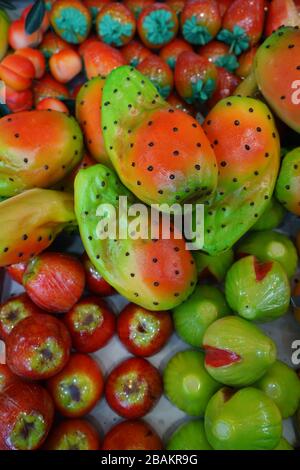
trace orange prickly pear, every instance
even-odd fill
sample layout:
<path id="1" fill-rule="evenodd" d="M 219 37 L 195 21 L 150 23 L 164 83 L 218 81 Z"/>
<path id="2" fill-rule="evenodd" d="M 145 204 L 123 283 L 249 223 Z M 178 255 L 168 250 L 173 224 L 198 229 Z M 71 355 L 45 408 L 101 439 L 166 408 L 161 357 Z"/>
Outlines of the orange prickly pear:
<path id="1" fill-rule="evenodd" d="M 300 59 L 299 55 L 300 45 L 300 29 L 291 27 L 285 27 L 278 30 L 266 39 L 264 43 L 259 47 L 254 60 L 255 78 L 259 89 L 267 102 L 277 115 L 282 120 L 290 127 L 299 133 L 300 131 Z"/>
<path id="2" fill-rule="evenodd" d="M 285 26 L 300 26 L 300 20 L 296 5 L 293 0 L 273 0 L 268 7 L 268 11 L 266 19 L 265 28 L 265 36 L 269 36 L 280 27 Z"/>
<path id="3" fill-rule="evenodd" d="M 293 150 L 285 155 L 283 159 L 278 179 L 276 185 L 276 197 L 286 209 L 295 214 L 299 216 L 300 214 L 300 147 Z"/>
<path id="4" fill-rule="evenodd" d="M 81 127 L 87 148 L 93 158 L 99 162 L 111 166 L 110 160 L 106 151 L 104 144 L 101 122 L 101 113 L 99 110 L 101 109 L 102 93 L 105 81 L 106 80 L 100 77 L 95 77 L 84 84 L 81 88 L 76 98 L 76 117 Z"/>
<path id="5" fill-rule="evenodd" d="M 191 116 L 180 110 L 173 108 L 161 98 L 153 84 L 145 77 L 132 67 L 124 66 L 113 71 L 106 80 L 103 91 L 102 104 L 102 127 L 106 149 L 111 161 L 123 183 L 140 199 L 148 204 L 156 203 L 172 204 L 176 202 L 181 203 L 195 197 L 206 199 L 215 189 L 217 177 L 217 171 L 214 153 L 208 140 L 198 122 Z"/>
<path id="6" fill-rule="evenodd" d="M 69 224 L 74 224 L 76 219 L 73 208 L 73 195 L 45 189 L 33 189 L 24 192 L 7 200 L 0 203 L 0 214 L 1 222 L 5 228 L 0 234 L 0 265 L 1 267 L 21 262 L 25 262 L 45 249 L 49 246 L 60 231 Z"/>
<path id="7" fill-rule="evenodd" d="M 271 113 L 265 104 L 252 98 L 245 98 L 236 96 L 223 99 L 209 113 L 204 123 L 204 129 L 209 139 L 213 144 L 219 171 L 218 185 L 215 195 L 205 207 L 205 235 L 204 250 L 210 254 L 215 255 L 230 248 L 243 234 L 251 228 L 265 209 L 272 195 L 279 169 L 280 147 L 279 139 Z"/>
<path id="8" fill-rule="evenodd" d="M 82 240 L 88 255 L 96 269 L 110 285 L 127 298 L 137 304 L 151 310 L 167 310 L 179 304 L 191 294 L 195 287 L 197 274 L 195 262 L 190 252 L 186 248 L 184 239 L 178 237 L 179 233 L 175 227 L 170 239 L 156 238 L 158 239 L 145 238 L 130 238 L 130 224 L 134 218 L 126 217 L 128 225 L 125 236 L 118 239 L 118 233 L 114 239 L 107 238 L 101 239 L 98 235 L 98 224 L 100 220 L 98 213 L 98 208 L 105 204 L 115 209 L 117 218 L 115 222 L 118 227 L 119 205 L 118 200 L 120 196 L 127 196 L 128 208 L 135 202 L 132 194 L 120 183 L 114 171 L 103 165 L 99 164 L 79 172 L 75 180 L 75 209 Z M 148 221 L 148 214 L 143 214 L 141 224 Z M 126 224 L 125 220 L 122 216 L 122 227 Z M 161 224 L 156 226 L 161 229 Z"/>
<path id="9" fill-rule="evenodd" d="M 1 163 L 0 174 L 0 195 L 8 197 L 34 187 L 49 187 L 61 179 L 76 166 L 82 157 L 83 146 L 80 128 L 75 119 L 63 113 L 55 111 L 42 111 L 34 110 L 17 113 L 13 115 L 8 115 L 0 119 L 0 159 Z"/>

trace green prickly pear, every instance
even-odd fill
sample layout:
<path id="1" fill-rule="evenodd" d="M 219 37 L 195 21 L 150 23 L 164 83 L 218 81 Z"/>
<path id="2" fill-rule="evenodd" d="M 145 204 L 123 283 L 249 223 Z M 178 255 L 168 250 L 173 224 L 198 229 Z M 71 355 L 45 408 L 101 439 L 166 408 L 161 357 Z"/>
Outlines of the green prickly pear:
<path id="1" fill-rule="evenodd" d="M 256 82 L 260 91 L 270 106 L 279 117 L 289 126 L 297 132 L 300 132 L 300 59 L 299 55 L 300 45 L 300 29 L 291 27 L 284 27 L 279 29 L 266 39 L 264 43 L 259 48 L 256 54 L 254 66 Z"/>
<path id="2" fill-rule="evenodd" d="M 178 305 L 190 295 L 195 287 L 197 274 L 195 263 L 189 251 L 185 249 L 185 243 L 183 239 L 175 239 L 175 227 L 172 239 L 147 238 L 149 232 L 146 233 L 146 238 L 133 239 L 130 235 L 136 228 L 132 229 L 131 223 L 135 224 L 136 218 L 125 215 L 126 220 L 119 221 L 119 196 L 127 196 L 128 207 L 132 205 L 135 201 L 134 197 L 119 181 L 114 171 L 102 165 L 98 164 L 79 172 L 75 180 L 75 210 L 82 240 L 89 257 L 97 270 L 109 284 L 128 299 L 150 310 L 168 310 Z M 102 219 L 107 223 L 107 229 L 113 226 L 113 215 L 111 211 L 112 206 L 116 212 L 116 228 L 113 240 L 109 237 L 102 239 L 99 225 L 101 218 L 98 210 L 106 204 L 110 204 L 106 218 Z M 142 221 L 136 225 L 142 224 L 148 221 L 148 215 L 146 210 L 146 215 L 141 211 Z M 128 224 L 123 237 L 119 236 L 118 230 Z M 104 225 L 101 230 L 106 231 Z"/>
<path id="3" fill-rule="evenodd" d="M 284 207 L 291 212 L 299 216 L 300 214 L 300 147 L 299 147 L 289 152 L 284 156 L 279 174 L 279 176 L 277 180 L 275 193 L 277 198 Z"/>
<path id="4" fill-rule="evenodd" d="M 101 112 L 98 112 L 101 108 L 102 93 L 105 81 L 105 78 L 99 77 L 95 77 L 84 84 L 81 88 L 76 98 L 76 117 L 81 127 L 85 140 L 86 145 L 89 152 L 94 159 L 100 163 L 111 166 L 110 160 L 105 149 L 101 124 Z"/>
<path id="5" fill-rule="evenodd" d="M 5 229 L 0 232 L 0 265 L 1 267 L 16 263 L 23 262 L 45 250 L 52 242 L 58 233 L 65 227 L 76 222 L 73 206 L 73 197 L 71 194 L 45 189 L 31 189 L 0 203 L 0 217 L 1 223 Z"/>
<path id="6" fill-rule="evenodd" d="M 253 98 L 230 97 L 221 101 L 211 110 L 206 119 L 203 127 L 209 139 L 213 144 L 219 170 L 219 177 L 217 190 L 214 196 L 205 207 L 205 240 L 203 249 L 211 255 L 215 255 L 230 248 L 257 220 L 264 211 L 272 194 L 278 173 L 280 148 L 278 135 L 271 113 L 265 104 Z"/>
<path id="7" fill-rule="evenodd" d="M 217 179 L 217 171 L 214 153 L 201 127 L 195 119 L 178 109 L 173 108 L 159 96 L 155 88 L 148 79 L 131 67 L 123 66 L 113 71 L 106 80 L 103 92 L 102 105 L 102 127 L 106 149 L 114 167 L 123 183 L 130 190 L 140 199 L 148 204 L 164 204 L 182 203 L 195 197 L 202 200 L 214 191 Z"/>
<path id="8" fill-rule="evenodd" d="M 45 188 L 53 185 L 73 169 L 82 157 L 83 148 L 81 131 L 75 119 L 63 113 L 55 111 L 39 111 L 35 110 L 16 113 L 12 115 L 7 115 L 0 119 L 0 196 L 12 196 L 25 190 L 35 187 Z"/>

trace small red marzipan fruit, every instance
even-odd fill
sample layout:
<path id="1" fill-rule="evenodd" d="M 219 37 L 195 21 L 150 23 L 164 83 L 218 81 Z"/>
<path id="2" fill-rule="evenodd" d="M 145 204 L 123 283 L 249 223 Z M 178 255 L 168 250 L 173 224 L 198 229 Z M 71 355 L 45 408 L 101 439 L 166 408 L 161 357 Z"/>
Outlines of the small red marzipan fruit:
<path id="1" fill-rule="evenodd" d="M 125 307 L 118 317 L 117 326 L 118 334 L 121 341 L 128 350 L 133 354 L 139 356 L 150 356 L 155 354 L 161 350 L 168 340 L 172 332 L 173 328 L 171 316 L 168 311 L 150 311 L 132 303 Z"/>
<path id="2" fill-rule="evenodd" d="M 0 409 L 0 450 L 33 450 L 41 446 L 45 440 L 52 424 L 54 412 L 54 408 L 52 400 L 48 393 L 42 386 L 35 384 L 27 383 L 20 380 L 10 384 L 1 392 Z"/>
<path id="3" fill-rule="evenodd" d="M 0 306 L 0 339 L 5 341 L 6 339 L 13 329 L 18 323 L 26 318 L 36 314 L 43 313 L 30 299 L 26 293 L 21 294 L 10 298 Z"/>
<path id="4" fill-rule="evenodd" d="M 47 386 L 57 408 L 62 415 L 68 417 L 81 417 L 91 411 L 101 397 L 103 392 L 104 382 L 102 373 L 100 368 L 93 358 L 84 354 L 72 354 L 67 366 L 58 374 L 47 381 Z"/>
<path id="5" fill-rule="evenodd" d="M 115 289 L 106 281 L 104 279 L 100 274 L 95 268 L 91 261 L 86 253 L 84 253 L 81 258 L 85 271 L 86 279 L 86 283 L 88 290 L 92 293 L 102 296 L 107 296 L 112 295 L 116 293 Z"/>
<path id="6" fill-rule="evenodd" d="M 163 450 L 163 445 L 161 440 L 154 430 L 145 422 L 138 420 L 136 421 L 125 421 L 118 424 L 111 429 L 105 436 L 102 448 L 104 450 Z"/>
<path id="7" fill-rule="evenodd" d="M 47 252 L 33 258 L 28 264 L 23 277 L 23 284 L 30 298 L 40 307 L 50 312 L 57 313 L 65 312 L 71 309 L 80 298 L 83 292 L 85 284 L 85 275 L 83 267 L 79 260 L 68 254 Z"/>
<path id="8" fill-rule="evenodd" d="M 104 301 L 100 297 L 93 296 L 84 299 L 78 302 L 64 317 L 64 321 L 71 335 L 73 347 L 79 352 L 90 353 L 96 351 L 105 346 L 112 337 L 114 333 L 116 323 L 115 316 Z"/>
<path id="9" fill-rule="evenodd" d="M 110 374 L 107 380 L 105 390 L 105 395 L 108 403 L 113 410 L 121 416 L 128 419 L 134 419 L 142 417 L 152 409 L 161 396 L 163 390 L 161 377 L 158 370 L 152 364 L 146 360 L 141 358 L 130 358 L 118 365 Z"/>
<path id="10" fill-rule="evenodd" d="M 100 450 L 100 437 L 98 432 L 92 424 L 83 419 L 63 420 L 60 424 L 53 428 L 45 444 L 44 449 L 49 450 Z"/>
<path id="11" fill-rule="evenodd" d="M 16 325 L 6 340 L 6 361 L 11 370 L 17 375 L 26 379 L 39 380 L 51 377 L 61 371 L 67 363 L 69 359 L 71 346 L 71 339 L 68 331 L 63 322 L 48 314 L 37 314 L 30 317 L 26 318 Z"/>
<path id="12" fill-rule="evenodd" d="M 6 364 L 0 364 L 0 393 L 1 393 L 11 384 L 20 380 L 9 368 Z"/>

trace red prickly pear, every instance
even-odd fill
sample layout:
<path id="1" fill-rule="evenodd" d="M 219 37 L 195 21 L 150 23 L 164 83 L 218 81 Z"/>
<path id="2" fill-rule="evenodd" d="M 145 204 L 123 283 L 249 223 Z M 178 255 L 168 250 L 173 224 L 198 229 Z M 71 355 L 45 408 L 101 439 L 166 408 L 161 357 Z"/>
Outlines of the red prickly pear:
<path id="1" fill-rule="evenodd" d="M 278 30 L 266 39 L 264 43 L 259 48 L 255 57 L 255 78 L 259 89 L 267 102 L 281 120 L 297 132 L 300 133 L 300 59 L 299 55 L 300 45 L 300 31 L 298 28 L 286 27 Z"/>
<path id="2" fill-rule="evenodd" d="M 5 201 L 0 203 L 0 213 L 1 221 L 5 227 L 5 231 L 2 231 L 0 237 L 0 265 L 1 267 L 21 262 L 25 262 L 34 256 L 47 248 L 62 229 L 71 223 L 75 223 L 75 216 L 73 208 L 73 195 L 56 191 L 41 189 L 33 189 L 24 192 Z"/>
<path id="3" fill-rule="evenodd" d="M 95 40 L 90 42 L 84 49 L 83 54 L 83 58 L 86 75 L 90 79 L 97 76 L 101 76 L 106 77 L 111 71 L 120 66 L 125 65 L 125 61 L 123 56 L 120 51 L 108 45 Z"/>
<path id="4" fill-rule="evenodd" d="M 195 119 L 182 111 L 173 108 L 161 98 L 149 80 L 133 68 L 125 66 L 114 70 L 106 80 L 103 92 L 102 105 L 102 127 L 106 149 L 111 161 L 123 183 L 140 199 L 146 203 L 168 204 L 181 203 L 195 197 L 205 198 L 214 191 L 216 185 L 217 173 L 214 153 L 201 127 Z"/>
<path id="5" fill-rule="evenodd" d="M 56 81 L 50 74 L 47 74 L 39 80 L 35 82 L 33 86 L 35 103 L 37 104 L 40 101 L 46 98 L 54 98 L 62 100 L 69 99 L 70 95 L 68 89 L 62 84 Z"/>
<path id="6" fill-rule="evenodd" d="M 162 97 L 166 99 L 170 94 L 172 90 L 173 86 L 173 74 L 171 69 L 167 63 L 163 61 L 163 59 L 156 55 L 152 54 L 141 62 L 137 67 L 137 71 L 138 70 L 149 79 L 156 88 L 159 93 Z"/>
<path id="7" fill-rule="evenodd" d="M 103 165 L 98 164 L 78 173 L 75 182 L 75 209 L 82 240 L 88 255 L 96 269 L 110 285 L 131 301 L 149 310 L 168 310 L 179 304 L 191 294 L 195 286 L 197 273 L 195 263 L 190 253 L 186 248 L 184 239 L 180 238 L 177 230 L 173 226 L 174 232 L 170 239 L 158 238 L 154 240 L 150 238 L 131 238 L 131 222 L 135 218 L 129 218 L 125 215 L 128 225 L 125 236 L 118 239 L 118 234 L 109 234 L 117 238 L 101 238 L 99 224 L 100 220 L 97 210 L 104 204 L 110 204 L 116 211 L 116 225 L 119 229 L 118 217 L 120 216 L 118 198 L 126 195 L 129 208 L 135 201 L 132 195 L 119 181 L 115 173 Z M 148 214 L 143 213 L 141 224 L 147 223 Z M 112 219 L 108 216 L 107 222 L 113 221 L 113 215 L 110 211 Z M 156 228 L 161 228 L 159 224 Z"/>
<path id="8" fill-rule="evenodd" d="M 279 139 L 271 113 L 265 104 L 252 98 L 244 98 L 235 96 L 222 100 L 210 111 L 204 123 L 204 129 L 209 139 L 213 144 L 219 170 L 219 176 L 217 190 L 214 197 L 205 208 L 205 235 L 204 250 L 210 254 L 215 255 L 230 248 L 245 232 L 251 228 L 264 211 L 273 192 L 279 168 L 280 148 Z"/>
<path id="9" fill-rule="evenodd" d="M 136 40 L 132 40 L 126 45 L 121 48 L 121 52 L 124 58 L 126 63 L 130 65 L 135 67 L 140 63 L 146 58 L 152 54 L 151 51 L 138 41 Z"/>
<path id="10" fill-rule="evenodd" d="M 295 4 L 293 0 L 273 0 L 268 7 L 268 11 L 266 19 L 265 30 L 265 36 L 269 36 L 275 31 L 279 28 L 283 26 L 292 26 L 292 27 L 300 25 L 300 20 L 298 12 Z"/>
<path id="11" fill-rule="evenodd" d="M 222 28 L 217 37 L 219 40 L 224 42 L 230 46 L 230 51 L 237 55 L 238 55 L 252 46 L 258 43 L 263 31 L 265 10 L 264 12 L 264 0 L 234 0 L 227 10 L 222 21 Z"/>
<path id="12" fill-rule="evenodd" d="M 233 3 L 233 0 L 218 0 L 218 6 L 222 19 L 225 14 L 230 5 Z"/>
<path id="13" fill-rule="evenodd" d="M 136 24 L 133 13 L 124 5 L 118 2 L 111 2 L 104 6 L 96 17 L 95 24 L 96 30 L 100 40 L 107 44 L 118 47 L 124 46 L 124 45 L 129 43 L 135 34 Z"/>
<path id="14" fill-rule="evenodd" d="M 176 37 L 178 29 L 178 21 L 177 16 L 173 10 L 166 4 L 159 3 L 155 3 L 144 9 L 140 15 L 137 22 L 137 27 L 139 35 L 143 43 L 150 49 L 159 49 Z"/>
<path id="15" fill-rule="evenodd" d="M 85 138 L 85 142 L 88 150 L 92 157 L 99 162 L 111 166 L 109 158 L 104 145 L 101 123 L 101 112 L 98 110 L 101 109 L 102 93 L 105 81 L 106 80 L 100 77 L 95 77 L 84 84 L 81 88 L 76 98 L 76 117 L 80 125 Z"/>
<path id="16" fill-rule="evenodd" d="M 176 89 L 180 96 L 189 104 L 195 103 L 202 104 L 211 97 L 216 87 L 217 77 L 217 70 L 214 64 L 204 57 L 202 57 L 193 52 L 183 52 L 178 58 L 175 68 L 175 83 Z"/>
<path id="17" fill-rule="evenodd" d="M 162 48 L 159 53 L 160 57 L 168 64 L 170 68 L 174 70 L 176 62 L 180 54 L 185 51 L 193 51 L 192 47 L 189 43 L 184 40 L 180 38 L 176 38 Z"/>
<path id="18" fill-rule="evenodd" d="M 276 185 L 276 197 L 286 209 L 295 214 L 299 216 L 300 214 L 300 146 L 284 156 L 281 167 L 278 179 Z"/>
<path id="19" fill-rule="evenodd" d="M 186 1 L 187 0 L 166 0 L 165 4 L 166 3 L 175 13 L 179 18 L 184 8 Z"/>
<path id="20" fill-rule="evenodd" d="M 1 160 L 0 181 L 0 195 L 8 197 L 34 187 L 49 187 L 61 179 L 76 166 L 82 157 L 82 135 L 78 124 L 75 119 L 63 113 L 54 111 L 39 111 L 35 110 L 22 112 L 0 118 L 0 156 Z"/>
<path id="21" fill-rule="evenodd" d="M 94 22 L 98 14 L 105 5 L 109 3 L 110 0 L 82 0 L 82 2 L 89 10 L 92 17 L 93 21 Z"/>
<path id="22" fill-rule="evenodd" d="M 80 44 L 87 38 L 91 28 L 92 20 L 90 12 L 82 2 L 78 0 L 56 0 L 52 8 L 50 14 L 50 22 L 55 32 L 67 42 L 73 44 Z"/>
<path id="23" fill-rule="evenodd" d="M 216 36 L 221 26 L 221 18 L 217 0 L 193 0 L 186 2 L 181 15 L 181 26 L 183 37 L 192 44 L 199 45 L 203 45 L 209 42 Z"/>

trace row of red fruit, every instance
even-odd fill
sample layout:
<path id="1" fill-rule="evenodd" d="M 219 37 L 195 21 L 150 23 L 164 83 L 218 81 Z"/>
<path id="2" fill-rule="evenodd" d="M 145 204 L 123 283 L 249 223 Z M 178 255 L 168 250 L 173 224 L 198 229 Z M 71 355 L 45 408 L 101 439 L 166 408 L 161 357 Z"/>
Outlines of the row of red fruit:
<path id="1" fill-rule="evenodd" d="M 75 0 L 57 0 L 50 12 L 46 14 L 40 29 L 31 35 L 25 34 L 25 20 L 31 7 L 25 9 L 20 19 L 13 22 L 9 29 L 9 44 L 16 52 L 5 57 L 0 64 L 0 77 L 6 84 L 7 104 L 13 112 L 29 109 L 34 105 L 39 109 L 54 109 L 65 112 L 69 110 L 63 102 L 57 101 L 75 97 L 85 78 L 79 74 L 84 71 L 88 79 L 100 75 L 106 77 L 112 69 L 127 63 L 134 66 L 151 80 L 164 98 L 169 98 L 170 103 L 183 107 L 189 104 L 206 105 L 210 108 L 219 100 L 232 94 L 242 79 L 248 76 L 256 50 L 256 46 L 262 34 L 268 35 L 282 23 L 299 24 L 299 17 L 294 3 L 286 0 L 274 0 L 271 5 L 263 0 L 250 2 L 252 6 L 242 0 L 218 2 L 214 0 L 193 0 L 177 2 L 156 3 L 143 0 L 120 3 L 97 0 L 82 2 Z M 99 29 L 95 28 L 98 35 L 89 34 L 90 26 L 83 37 L 70 39 L 65 30 L 57 26 L 57 13 L 69 8 L 75 8 L 87 18 L 96 12 L 99 18 L 114 21 L 114 15 L 118 16 L 118 32 L 128 16 L 135 23 L 133 14 L 138 15 L 139 39 L 134 39 L 135 24 L 127 41 L 123 36 L 120 44 L 113 41 L 113 27 L 109 22 L 110 37 L 99 37 Z M 178 24 L 176 15 L 180 15 L 183 37 L 176 37 L 177 28 L 170 28 L 172 35 L 168 35 L 168 28 L 164 27 L 167 38 L 158 44 L 150 43 L 149 38 L 159 23 L 166 12 L 173 15 L 171 23 Z M 199 42 L 202 29 L 209 36 Z M 147 30 L 143 29 L 145 17 L 150 25 Z M 70 90 L 65 86 L 74 80 Z M 174 85 L 179 97 L 173 94 Z M 45 71 L 47 58 L 49 73 Z M 269 9 L 265 21 L 265 11 Z M 48 31 L 50 24 L 54 30 Z M 192 39 L 196 33 L 198 40 Z"/>
<path id="2" fill-rule="evenodd" d="M 128 419 L 139 419 L 149 412 L 161 397 L 163 390 L 160 372 L 144 358 L 130 358 L 115 367 L 104 382 L 103 372 L 95 359 L 87 354 L 98 350 L 106 345 L 117 329 L 119 338 L 128 351 L 138 356 L 148 356 L 157 353 L 167 342 L 172 332 L 172 320 L 169 312 L 152 312 L 132 304 L 124 308 L 117 319 L 108 304 L 100 297 L 116 293 L 95 270 L 84 253 L 82 263 L 76 258 L 67 254 L 46 252 L 27 263 L 10 266 L 8 271 L 15 281 L 22 283 L 27 292 L 11 298 L 0 306 L 0 337 L 6 344 L 6 365 L 0 365 L 0 393 L 3 399 L 0 405 L 0 413 L 3 418 L 0 427 L 0 448 L 22 448 L 22 439 L 28 443 L 28 435 L 33 434 L 37 426 L 43 426 L 44 431 L 38 433 L 39 439 L 31 448 L 41 447 L 52 425 L 54 408 L 65 418 L 81 418 L 94 408 L 104 393 L 109 406 L 122 417 Z M 73 425 L 68 421 L 63 422 L 46 443 L 46 448 L 58 448 L 63 433 L 73 432 L 76 427 L 86 434 L 91 449 L 99 447 L 99 436 L 89 423 L 77 419 Z M 137 426 L 138 436 L 144 436 L 149 445 L 160 449 L 159 439 L 146 423 L 139 422 L 131 424 L 121 423 L 121 430 Z M 21 409 L 35 415 L 31 423 L 19 422 Z M 117 426 L 109 435 L 103 446 L 110 446 L 116 432 L 121 432 Z M 86 284 L 90 291 L 99 294 L 80 299 Z M 45 381 L 46 390 L 32 381 Z M 118 437 L 116 446 L 123 440 Z M 35 419 L 38 414 L 40 423 Z M 10 441 L 15 435 L 15 442 Z M 12 411 L 12 398 L 14 406 Z"/>

